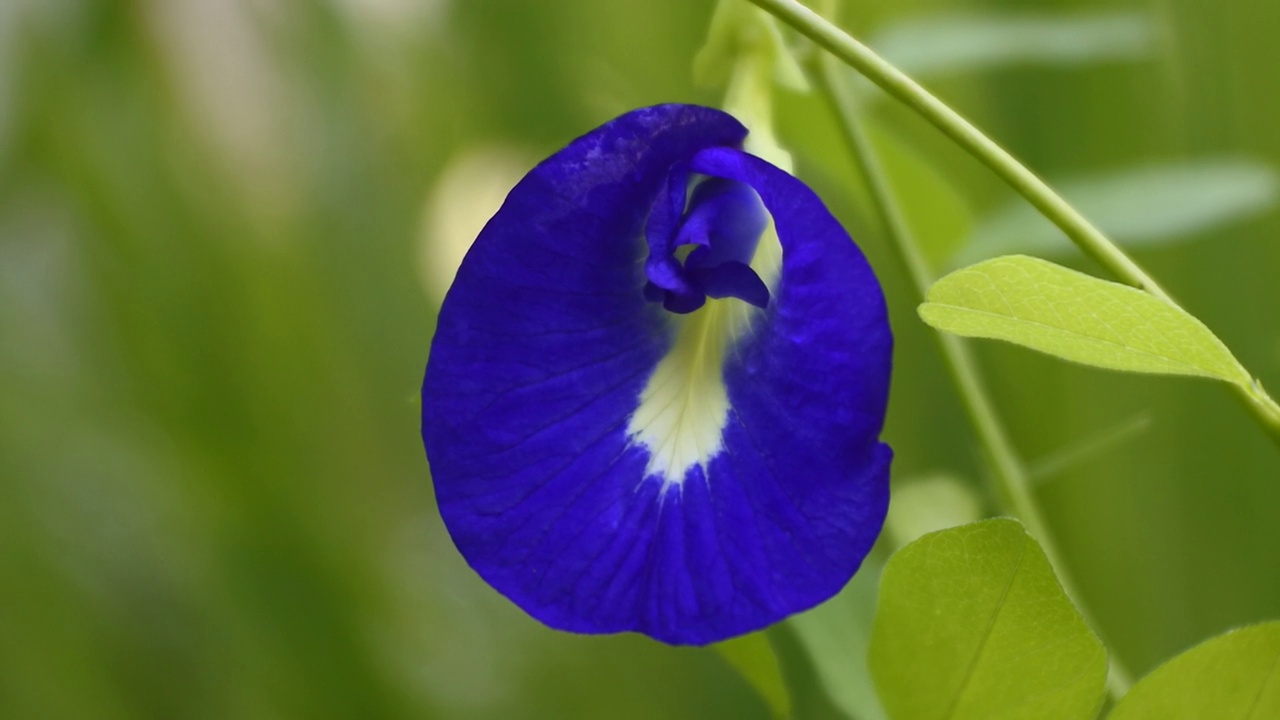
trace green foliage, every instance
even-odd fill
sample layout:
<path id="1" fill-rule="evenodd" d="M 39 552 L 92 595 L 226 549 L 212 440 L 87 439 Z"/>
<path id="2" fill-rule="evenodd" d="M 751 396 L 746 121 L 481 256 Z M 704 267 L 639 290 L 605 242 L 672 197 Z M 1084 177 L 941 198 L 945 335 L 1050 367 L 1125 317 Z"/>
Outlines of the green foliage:
<path id="1" fill-rule="evenodd" d="M 1171 243 L 1258 215 L 1273 207 L 1280 193 L 1280 180 L 1272 167 L 1256 160 L 1203 159 L 1133 167 L 1064 181 L 1058 189 L 1082 213 L 1119 243 L 1129 248 Z M 983 221 L 951 263 L 957 267 L 1007 253 L 1047 254 L 1069 251 L 1073 248 L 1061 231 L 1019 199 Z"/>
<path id="2" fill-rule="evenodd" d="M 932 261 L 944 262 L 956 253 L 974 230 L 974 217 L 967 201 L 957 188 L 899 132 L 885 123 L 867 122 L 867 132 L 897 200 L 902 208 L 905 221 Z M 833 201 L 846 194 L 852 196 L 852 205 L 861 210 L 868 208 L 870 201 L 865 183 L 846 152 L 832 152 L 832 147 L 845 147 L 840 131 L 832 121 L 830 111 L 815 94 L 807 97 L 796 97 L 778 109 L 784 134 L 801 164 L 801 175 L 830 177 L 837 192 L 828 201 Z M 844 72 L 849 82 L 854 79 Z"/>
<path id="3" fill-rule="evenodd" d="M 865 561 L 863 566 L 846 587 L 831 600 L 786 622 L 813 663 L 817 684 L 815 691 L 821 691 L 837 711 L 854 720 L 884 720 L 885 715 L 870 679 L 866 659 L 881 567 L 874 555 Z"/>
<path id="4" fill-rule="evenodd" d="M 1043 551 L 1016 520 L 996 519 L 929 534 L 896 553 L 885 568 L 868 661 L 881 699 L 893 720 L 1064 720 L 1093 718 L 1101 704 L 1108 666 L 1103 645 L 1083 621 L 1059 584 Z"/>
<path id="5" fill-rule="evenodd" d="M 906 72 L 913 74 L 956 74 L 992 68 L 1031 64 L 1069 66 L 1141 59 L 1150 56 L 1156 33 L 1150 16 L 1136 12 L 1034 13 L 1000 11 L 972 12 L 920 16 L 894 23 L 873 37 L 871 45 Z"/>
<path id="6" fill-rule="evenodd" d="M 1198 320 L 1182 310 L 1137 289 L 1098 279 L 1037 258 L 1007 255 L 953 272 L 935 283 L 918 311 L 926 323 L 940 330 L 965 336 L 1004 340 L 1076 362 L 1114 370 L 1208 377 L 1248 386 L 1249 377 L 1222 342 Z"/>
<path id="7" fill-rule="evenodd" d="M 885 531 L 896 545 L 904 545 L 928 533 L 977 521 L 983 516 L 981 501 L 970 486 L 959 478 L 943 473 L 934 474 L 895 481 L 893 498 L 886 522 Z"/>
<path id="8" fill-rule="evenodd" d="M 791 702 L 779 662 L 765 632 L 757 632 L 712 645 L 714 649 L 750 683 L 767 703 L 775 718 L 788 718 L 791 713 Z"/>
<path id="9" fill-rule="evenodd" d="M 740 0 L 719 0 L 713 14 L 705 43 L 693 60 L 693 79 L 696 84 L 709 87 L 721 87 L 728 83 L 734 66 L 743 51 L 763 52 L 772 59 L 774 80 L 780 85 L 802 92 L 808 88 L 806 77 L 787 44 L 778 25 L 772 17 Z"/>
<path id="10" fill-rule="evenodd" d="M 868 137 L 880 160 L 891 189 L 899 203 L 907 226 L 921 244 L 927 256 L 935 261 L 947 258 L 964 242 L 974 226 L 974 219 L 968 203 L 955 186 L 930 163 L 887 126 L 873 123 L 867 127 Z"/>
<path id="11" fill-rule="evenodd" d="M 1028 469 L 1029 476 L 1036 481 L 1047 481 L 1079 464 L 1116 451 L 1121 446 L 1130 442 L 1150 429 L 1153 423 L 1150 415 L 1144 412 L 1135 415 L 1123 421 L 1100 429 L 1068 444 L 1049 455 L 1037 459 Z"/>
<path id="12" fill-rule="evenodd" d="M 1109 720 L 1200 720 L 1208 717 L 1217 720 L 1261 720 L 1280 717 L 1280 622 L 1271 622 L 1232 631 L 1209 640 L 1168 661 L 1138 683 L 1109 715 Z"/>

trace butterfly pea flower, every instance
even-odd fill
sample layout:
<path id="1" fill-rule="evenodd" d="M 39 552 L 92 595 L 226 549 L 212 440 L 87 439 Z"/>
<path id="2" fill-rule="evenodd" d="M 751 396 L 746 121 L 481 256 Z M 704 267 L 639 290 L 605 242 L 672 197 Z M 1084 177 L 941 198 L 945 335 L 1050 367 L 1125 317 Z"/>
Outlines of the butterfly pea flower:
<path id="1" fill-rule="evenodd" d="M 422 392 L 422 433 L 441 515 L 459 551 L 481 577 L 529 614 L 552 628 L 581 633 L 639 632 L 671 644 L 705 644 L 762 628 L 832 597 L 850 580 L 874 542 L 886 517 L 891 450 L 879 440 L 887 402 L 892 344 L 882 291 L 862 253 L 814 193 L 794 176 L 741 149 L 748 130 L 729 114 L 711 108 L 671 104 L 631 111 L 582 136 L 534 168 L 518 183 L 469 250 L 441 307 Z"/>

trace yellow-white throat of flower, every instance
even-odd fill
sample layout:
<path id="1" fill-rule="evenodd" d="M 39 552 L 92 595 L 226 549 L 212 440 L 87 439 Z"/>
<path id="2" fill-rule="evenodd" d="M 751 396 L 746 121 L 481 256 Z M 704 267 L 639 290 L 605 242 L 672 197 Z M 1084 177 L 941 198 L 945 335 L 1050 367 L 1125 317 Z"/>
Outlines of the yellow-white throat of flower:
<path id="1" fill-rule="evenodd" d="M 661 476 L 668 488 L 679 487 L 694 466 L 705 466 L 723 450 L 723 431 L 732 411 L 723 376 L 724 364 L 745 334 L 751 331 L 752 319 L 764 311 L 735 298 L 709 299 L 700 309 L 684 315 L 670 314 L 675 339 L 667 355 L 660 361 L 641 394 L 639 404 L 628 425 L 628 434 L 648 450 L 650 456 L 645 477 Z M 789 172 L 792 168 L 792 156 L 777 143 L 772 124 L 772 62 L 767 52 L 745 53 L 736 64 L 726 95 L 725 109 L 750 129 L 743 149 Z M 771 218 L 749 264 L 773 294 L 781 268 L 781 246 Z"/>

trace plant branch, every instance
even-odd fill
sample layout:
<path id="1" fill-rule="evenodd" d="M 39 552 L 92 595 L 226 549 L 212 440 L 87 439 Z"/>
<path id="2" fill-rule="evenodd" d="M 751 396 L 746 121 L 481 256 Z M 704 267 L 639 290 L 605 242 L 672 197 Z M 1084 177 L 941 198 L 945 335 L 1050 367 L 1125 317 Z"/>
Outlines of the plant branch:
<path id="1" fill-rule="evenodd" d="M 796 0 L 749 0 L 755 5 L 789 25 L 855 69 L 888 93 L 910 107 L 1003 179 L 1045 217 L 1056 225 L 1085 253 L 1123 282 L 1143 290 L 1177 307 L 1177 303 L 1135 262 L 1042 180 L 963 117 L 868 47 Z M 1256 380 L 1248 385 L 1233 385 L 1235 393 L 1258 424 L 1280 445 L 1280 408 Z"/>
<path id="2" fill-rule="evenodd" d="M 1010 438 L 986 389 L 968 344 L 964 339 L 945 333 L 934 333 L 940 344 L 944 360 L 967 413 L 993 470 L 1002 505 L 1024 523 L 1043 548 L 1067 594 L 1072 597 L 1088 620 L 1089 616 L 1076 591 L 1033 494 L 1029 475 Z M 853 157 L 867 184 L 874 208 L 886 235 L 921 299 L 935 280 L 919 245 L 904 219 L 876 153 L 864 131 L 850 89 L 838 81 L 833 59 L 824 55 L 817 60 L 818 83 L 837 116 Z M 1123 696 L 1131 684 L 1128 673 L 1112 652 L 1107 685 L 1115 701 Z"/>

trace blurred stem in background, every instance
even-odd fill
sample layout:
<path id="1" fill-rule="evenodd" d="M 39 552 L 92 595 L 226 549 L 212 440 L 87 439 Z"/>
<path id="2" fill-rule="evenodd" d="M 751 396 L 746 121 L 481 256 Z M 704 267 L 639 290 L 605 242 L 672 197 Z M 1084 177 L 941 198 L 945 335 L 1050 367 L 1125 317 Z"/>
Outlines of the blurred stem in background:
<path id="1" fill-rule="evenodd" d="M 990 462 L 1002 506 L 1021 520 L 1039 541 L 1054 568 L 1063 587 L 1096 632 L 1098 627 L 1076 589 L 1035 499 L 1026 465 L 1019 456 L 989 395 L 967 342 L 960 337 L 939 332 L 933 335 L 938 339 L 944 360 L 965 409 Z M 840 80 L 835 59 L 821 54 L 814 62 L 818 84 L 838 118 L 856 166 L 866 181 L 874 212 L 889 242 L 910 278 L 918 296 L 922 300 L 935 278 L 892 193 L 886 174 L 863 128 L 852 92 Z M 1109 644 L 1108 690 L 1116 701 L 1126 694 L 1132 683 L 1130 674 Z"/>
<path id="2" fill-rule="evenodd" d="M 755 5 L 768 12 L 809 38 L 918 113 L 1008 183 L 1045 217 L 1056 225 L 1085 253 L 1121 280 L 1177 307 L 1177 303 L 1142 268 L 1042 180 L 964 118 L 869 48 L 796 0 L 749 0 Z M 1250 385 L 1232 385 L 1234 391 L 1254 419 L 1280 448 L 1280 408 L 1256 379 Z"/>

